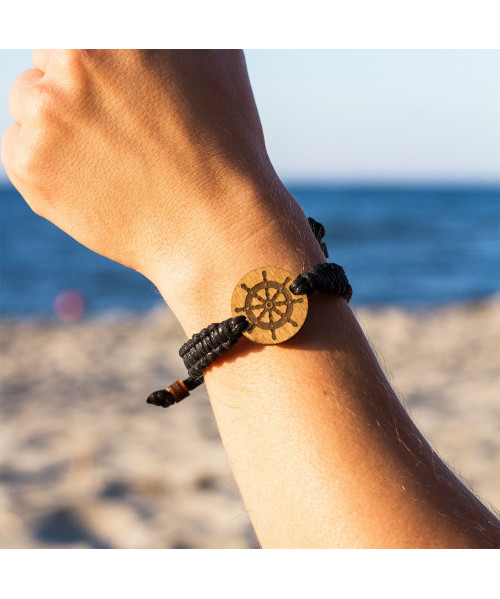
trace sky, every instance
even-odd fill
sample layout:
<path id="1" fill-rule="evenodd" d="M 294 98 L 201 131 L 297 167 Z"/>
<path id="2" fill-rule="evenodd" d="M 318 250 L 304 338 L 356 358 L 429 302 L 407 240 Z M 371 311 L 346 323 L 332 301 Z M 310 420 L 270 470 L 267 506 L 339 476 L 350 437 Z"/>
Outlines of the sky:
<path id="1" fill-rule="evenodd" d="M 269 154 L 278 174 L 286 181 L 369 181 L 500 182 L 500 50 L 246 50 L 246 57 L 251 81 L 262 122 Z M 11 121 L 8 111 L 8 90 L 16 75 L 31 66 L 31 52 L 27 50 L 0 50 L 0 127 L 3 131 Z M 0 177 L 6 177 L 2 168 Z"/>

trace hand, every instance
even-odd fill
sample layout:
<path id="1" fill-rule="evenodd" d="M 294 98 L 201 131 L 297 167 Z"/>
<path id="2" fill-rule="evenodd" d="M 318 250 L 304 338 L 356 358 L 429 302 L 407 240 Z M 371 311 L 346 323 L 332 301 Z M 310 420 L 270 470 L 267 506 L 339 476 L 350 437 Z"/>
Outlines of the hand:
<path id="1" fill-rule="evenodd" d="M 22 73 L 11 88 L 10 107 L 15 123 L 3 134 L 2 157 L 8 176 L 35 212 L 44 217 L 94 251 L 141 272 L 160 286 L 167 301 L 175 303 L 173 287 L 192 296 L 191 285 L 198 290 L 208 277 L 219 280 L 237 241 L 242 252 L 245 240 L 271 228 L 283 190 L 268 159 L 242 53 L 237 51 L 50 50 L 33 52 L 34 69 Z M 288 197 L 284 205 L 295 210 Z"/>

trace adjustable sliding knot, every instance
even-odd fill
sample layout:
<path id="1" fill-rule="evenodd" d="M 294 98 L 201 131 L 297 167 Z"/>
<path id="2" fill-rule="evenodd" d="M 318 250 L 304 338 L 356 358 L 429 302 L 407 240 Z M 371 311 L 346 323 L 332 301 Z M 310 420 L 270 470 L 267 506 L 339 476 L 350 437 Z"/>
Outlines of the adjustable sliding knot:
<path id="1" fill-rule="evenodd" d="M 250 324 L 244 316 L 238 316 L 219 323 L 214 323 L 197 333 L 180 348 L 179 354 L 183 359 L 190 376 L 195 379 L 203 377 L 203 371 L 220 355 L 232 347 L 239 339 Z"/>
<path id="2" fill-rule="evenodd" d="M 352 296 L 352 288 L 349 283 L 343 268 L 335 263 L 319 263 L 309 271 L 298 276 L 290 286 L 290 291 L 297 295 L 305 294 L 309 296 L 315 291 L 326 293 L 333 293 L 341 295 L 348 303 Z"/>

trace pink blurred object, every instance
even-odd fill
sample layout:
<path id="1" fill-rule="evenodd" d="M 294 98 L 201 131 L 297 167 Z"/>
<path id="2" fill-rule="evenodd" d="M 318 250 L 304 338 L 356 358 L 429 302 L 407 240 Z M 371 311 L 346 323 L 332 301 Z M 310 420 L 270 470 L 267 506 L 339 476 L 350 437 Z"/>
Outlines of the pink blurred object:
<path id="1" fill-rule="evenodd" d="M 61 291 L 56 297 L 53 305 L 54 311 L 59 318 L 61 320 L 65 322 L 75 322 L 80 318 L 84 310 L 85 304 L 84 298 L 78 291 L 69 289 Z"/>

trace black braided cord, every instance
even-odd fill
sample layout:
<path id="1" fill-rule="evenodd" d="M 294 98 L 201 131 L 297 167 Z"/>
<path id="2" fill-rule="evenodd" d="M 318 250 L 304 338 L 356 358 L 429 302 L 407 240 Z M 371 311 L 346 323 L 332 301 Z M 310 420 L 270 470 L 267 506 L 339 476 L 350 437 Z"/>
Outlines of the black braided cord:
<path id="1" fill-rule="evenodd" d="M 197 379 L 203 377 L 203 372 L 216 358 L 229 349 L 237 342 L 244 332 L 250 325 L 249 321 L 243 316 L 238 316 L 219 323 L 214 323 L 197 333 L 179 349 L 179 354 L 183 359 L 187 370 L 190 377 Z"/>
<path id="2" fill-rule="evenodd" d="M 238 316 L 226 320 L 220 323 L 214 323 L 195 334 L 180 348 L 179 353 L 183 360 L 189 375 L 182 382 L 189 392 L 204 382 L 203 371 L 222 354 L 233 346 L 239 339 L 250 325 L 245 316 Z M 349 302 L 352 296 L 352 289 L 342 267 L 333 263 L 320 263 L 307 272 L 298 276 L 289 287 L 290 291 L 296 295 L 306 294 L 309 296 L 315 291 L 338 294 Z M 147 399 L 147 403 L 163 407 L 168 407 L 180 401 L 184 397 L 176 398 L 167 388 L 153 392 Z M 309 224 L 326 257 L 329 257 L 326 245 L 322 240 L 325 234 L 325 227 L 312 218 L 308 218 Z"/>
<path id="3" fill-rule="evenodd" d="M 327 248 L 326 243 L 323 242 L 323 238 L 325 234 L 325 229 L 323 225 L 312 218 L 308 216 L 308 222 L 324 254 L 328 260 L 329 256 Z"/>
<path id="4" fill-rule="evenodd" d="M 308 272 L 303 273 L 296 278 L 290 286 L 290 291 L 296 295 L 307 294 L 309 297 L 314 291 L 318 291 L 322 293 L 333 293 L 341 295 L 348 303 L 352 296 L 352 288 L 349 283 L 343 268 L 335 263 L 319 263 Z"/>

